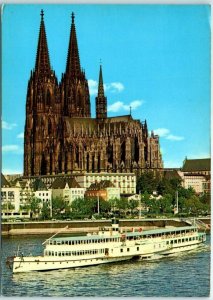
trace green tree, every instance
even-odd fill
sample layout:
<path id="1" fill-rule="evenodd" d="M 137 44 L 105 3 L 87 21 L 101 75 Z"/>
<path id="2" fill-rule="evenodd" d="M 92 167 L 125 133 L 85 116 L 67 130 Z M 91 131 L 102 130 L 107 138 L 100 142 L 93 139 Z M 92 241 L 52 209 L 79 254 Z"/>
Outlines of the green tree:
<path id="1" fill-rule="evenodd" d="M 126 198 L 119 198 L 121 199 L 117 199 L 116 202 L 116 208 L 120 210 L 119 211 L 124 213 L 125 217 L 126 216 L 127 210 L 129 206 L 128 199 Z"/>
<path id="2" fill-rule="evenodd" d="M 150 193 L 149 195 L 146 191 L 142 196 L 141 198 L 141 202 L 143 205 L 145 207 L 149 209 L 149 208 L 152 204 L 152 201 L 150 197 Z"/>
<path id="3" fill-rule="evenodd" d="M 90 217 L 94 214 L 97 213 L 97 208 L 98 202 L 97 202 L 98 200 L 94 198 L 88 198 L 84 197 L 86 198 L 78 198 L 73 201 L 71 205 L 72 212 L 80 216 L 85 217 Z"/>
<path id="4" fill-rule="evenodd" d="M 197 215 L 201 213 L 205 209 L 205 205 L 202 203 L 201 202 L 197 196 L 193 195 L 191 198 L 186 200 L 184 204 L 185 209 L 188 214 Z"/>
<path id="5" fill-rule="evenodd" d="M 38 215 L 40 211 L 41 208 L 40 203 L 41 205 L 41 200 L 38 198 L 34 196 L 31 197 L 30 206 L 30 211 L 32 212 L 32 216 L 34 215 Z"/>
<path id="6" fill-rule="evenodd" d="M 133 211 L 137 208 L 138 208 L 139 204 L 139 201 L 137 200 L 129 200 L 128 205 L 129 210 L 130 208 L 131 215 L 133 215 Z"/>
<path id="7" fill-rule="evenodd" d="M 110 212 L 111 208 L 111 206 L 109 202 L 101 198 L 100 199 L 100 212 L 103 216 L 104 215 Z"/>
<path id="8" fill-rule="evenodd" d="M 57 196 L 52 199 L 52 212 L 53 218 L 57 218 L 60 219 L 64 217 L 70 213 L 70 207 L 68 203 L 61 197 Z"/>
<path id="9" fill-rule="evenodd" d="M 171 194 L 165 194 L 161 199 L 157 200 L 159 202 L 160 210 L 161 213 L 171 213 L 173 209 L 173 198 Z"/>
<path id="10" fill-rule="evenodd" d="M 43 202 L 43 206 L 41 210 L 41 217 L 43 220 L 47 220 L 50 219 L 50 209 L 49 205 L 45 202 L 44 204 Z"/>
<path id="11" fill-rule="evenodd" d="M 146 192 L 150 194 L 157 190 L 158 182 L 159 184 L 159 179 L 155 177 L 153 172 L 149 171 L 143 173 L 139 178 L 137 182 L 137 191 L 142 193 L 143 195 Z"/>

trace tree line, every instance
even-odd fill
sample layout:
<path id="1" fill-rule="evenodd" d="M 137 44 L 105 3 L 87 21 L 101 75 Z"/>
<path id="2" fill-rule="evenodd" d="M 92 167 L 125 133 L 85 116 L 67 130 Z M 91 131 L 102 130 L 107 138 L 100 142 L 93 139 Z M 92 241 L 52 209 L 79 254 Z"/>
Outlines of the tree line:
<path id="1" fill-rule="evenodd" d="M 96 219 L 101 218 L 109 218 L 115 216 L 120 218 L 124 218 L 128 217 L 133 218 L 139 216 L 139 211 L 141 210 L 142 216 L 152 217 L 158 215 L 170 216 L 177 212 L 177 205 L 178 207 L 178 215 L 181 216 L 205 215 L 210 213 L 210 195 L 208 194 L 196 195 L 195 191 L 191 188 L 185 189 L 181 183 L 181 179 L 177 178 L 168 179 L 159 175 L 154 176 L 153 172 L 145 172 L 137 179 L 137 193 L 140 194 L 140 201 L 136 200 L 129 200 L 123 196 L 119 199 L 112 199 L 106 201 L 100 197 L 99 200 L 95 197 L 91 198 L 76 198 L 71 204 L 63 199 L 62 197 L 56 197 L 52 199 L 52 203 L 43 202 L 34 196 L 29 197 L 27 204 L 21 209 L 30 211 L 32 218 L 47 219 L 88 219 L 92 218 Z"/>

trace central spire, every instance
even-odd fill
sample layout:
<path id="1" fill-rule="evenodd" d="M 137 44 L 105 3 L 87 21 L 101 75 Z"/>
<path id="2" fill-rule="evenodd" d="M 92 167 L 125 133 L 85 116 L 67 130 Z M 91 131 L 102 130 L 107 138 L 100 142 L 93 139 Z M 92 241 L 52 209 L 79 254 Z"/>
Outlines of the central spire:
<path id="1" fill-rule="evenodd" d="M 96 98 L 96 118 L 98 119 L 102 119 L 107 118 L 107 99 L 104 94 L 104 88 L 103 79 L 102 70 L 102 66 L 100 65 L 99 77 L 98 94 Z"/>
<path id="2" fill-rule="evenodd" d="M 104 97 L 104 90 L 103 79 L 102 70 L 102 66 L 100 65 L 99 80 L 98 93 L 98 97 Z"/>
<path id="3" fill-rule="evenodd" d="M 76 33 L 75 25 L 74 21 L 75 17 L 73 12 L 72 11 L 71 17 L 72 21 L 71 25 L 71 29 L 70 36 L 68 53 L 67 58 L 66 73 L 71 75 L 74 77 L 79 76 L 81 71 L 80 64 L 80 62 L 78 48 Z"/>
<path id="4" fill-rule="evenodd" d="M 49 74 L 51 71 L 49 55 L 47 42 L 45 29 L 44 18 L 44 12 L 45 11 L 41 10 L 41 19 L 39 36 L 38 43 L 36 59 L 35 70 L 38 73 L 43 75 L 45 74 Z"/>

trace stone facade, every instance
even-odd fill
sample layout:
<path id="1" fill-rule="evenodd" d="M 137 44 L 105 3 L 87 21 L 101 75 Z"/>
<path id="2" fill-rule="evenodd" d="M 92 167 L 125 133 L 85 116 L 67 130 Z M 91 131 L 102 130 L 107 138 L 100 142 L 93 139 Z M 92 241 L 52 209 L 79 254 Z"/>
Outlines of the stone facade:
<path id="1" fill-rule="evenodd" d="M 31 75 L 28 84 L 26 106 L 26 115 L 24 145 L 24 176 L 32 176 L 79 173 L 86 172 L 133 172 L 139 175 L 146 169 L 162 169 L 163 165 L 161 156 L 158 136 L 153 134 L 149 135 L 146 121 L 134 120 L 131 115 L 112 117 L 107 117 L 107 99 L 104 94 L 104 88 L 102 72 L 102 67 L 100 67 L 98 94 L 96 98 L 96 118 L 91 118 L 90 107 L 90 98 L 88 84 L 85 73 L 81 68 L 80 63 L 74 18 L 72 13 L 72 19 L 66 69 L 59 84 L 51 67 L 45 30 L 44 15 L 42 10 L 35 69 L 31 71 Z"/>
<path id="2" fill-rule="evenodd" d="M 182 177 L 183 183 L 184 188 L 187 188 L 192 187 L 198 195 L 199 194 L 205 193 L 210 194 L 211 192 L 211 160 L 210 158 L 202 159 L 187 159 L 187 157 L 184 161 L 183 166 L 180 173 Z"/>

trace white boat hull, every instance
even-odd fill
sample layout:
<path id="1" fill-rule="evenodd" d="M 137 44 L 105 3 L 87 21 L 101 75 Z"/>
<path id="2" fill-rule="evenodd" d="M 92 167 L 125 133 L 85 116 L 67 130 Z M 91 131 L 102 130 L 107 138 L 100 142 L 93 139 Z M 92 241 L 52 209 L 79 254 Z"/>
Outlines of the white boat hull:
<path id="1" fill-rule="evenodd" d="M 34 271 L 45 271 L 59 269 L 65 269 L 83 267 L 97 265 L 101 264 L 112 263 L 129 260 L 133 257 L 132 256 L 118 257 L 111 257 L 93 258 L 80 260 L 74 260 L 66 259 L 55 261 L 57 260 L 52 260 L 51 262 L 50 257 L 37 256 L 39 257 L 25 257 L 21 258 L 19 257 L 15 257 L 13 263 L 13 273 L 27 272 Z"/>
<path id="2" fill-rule="evenodd" d="M 180 246 L 182 247 L 175 247 L 167 250 L 162 253 L 162 255 L 169 255 L 179 253 L 181 252 L 193 250 L 197 248 L 202 245 L 202 242 L 198 242 L 200 243 L 193 244 L 189 245 L 191 244 Z"/>

